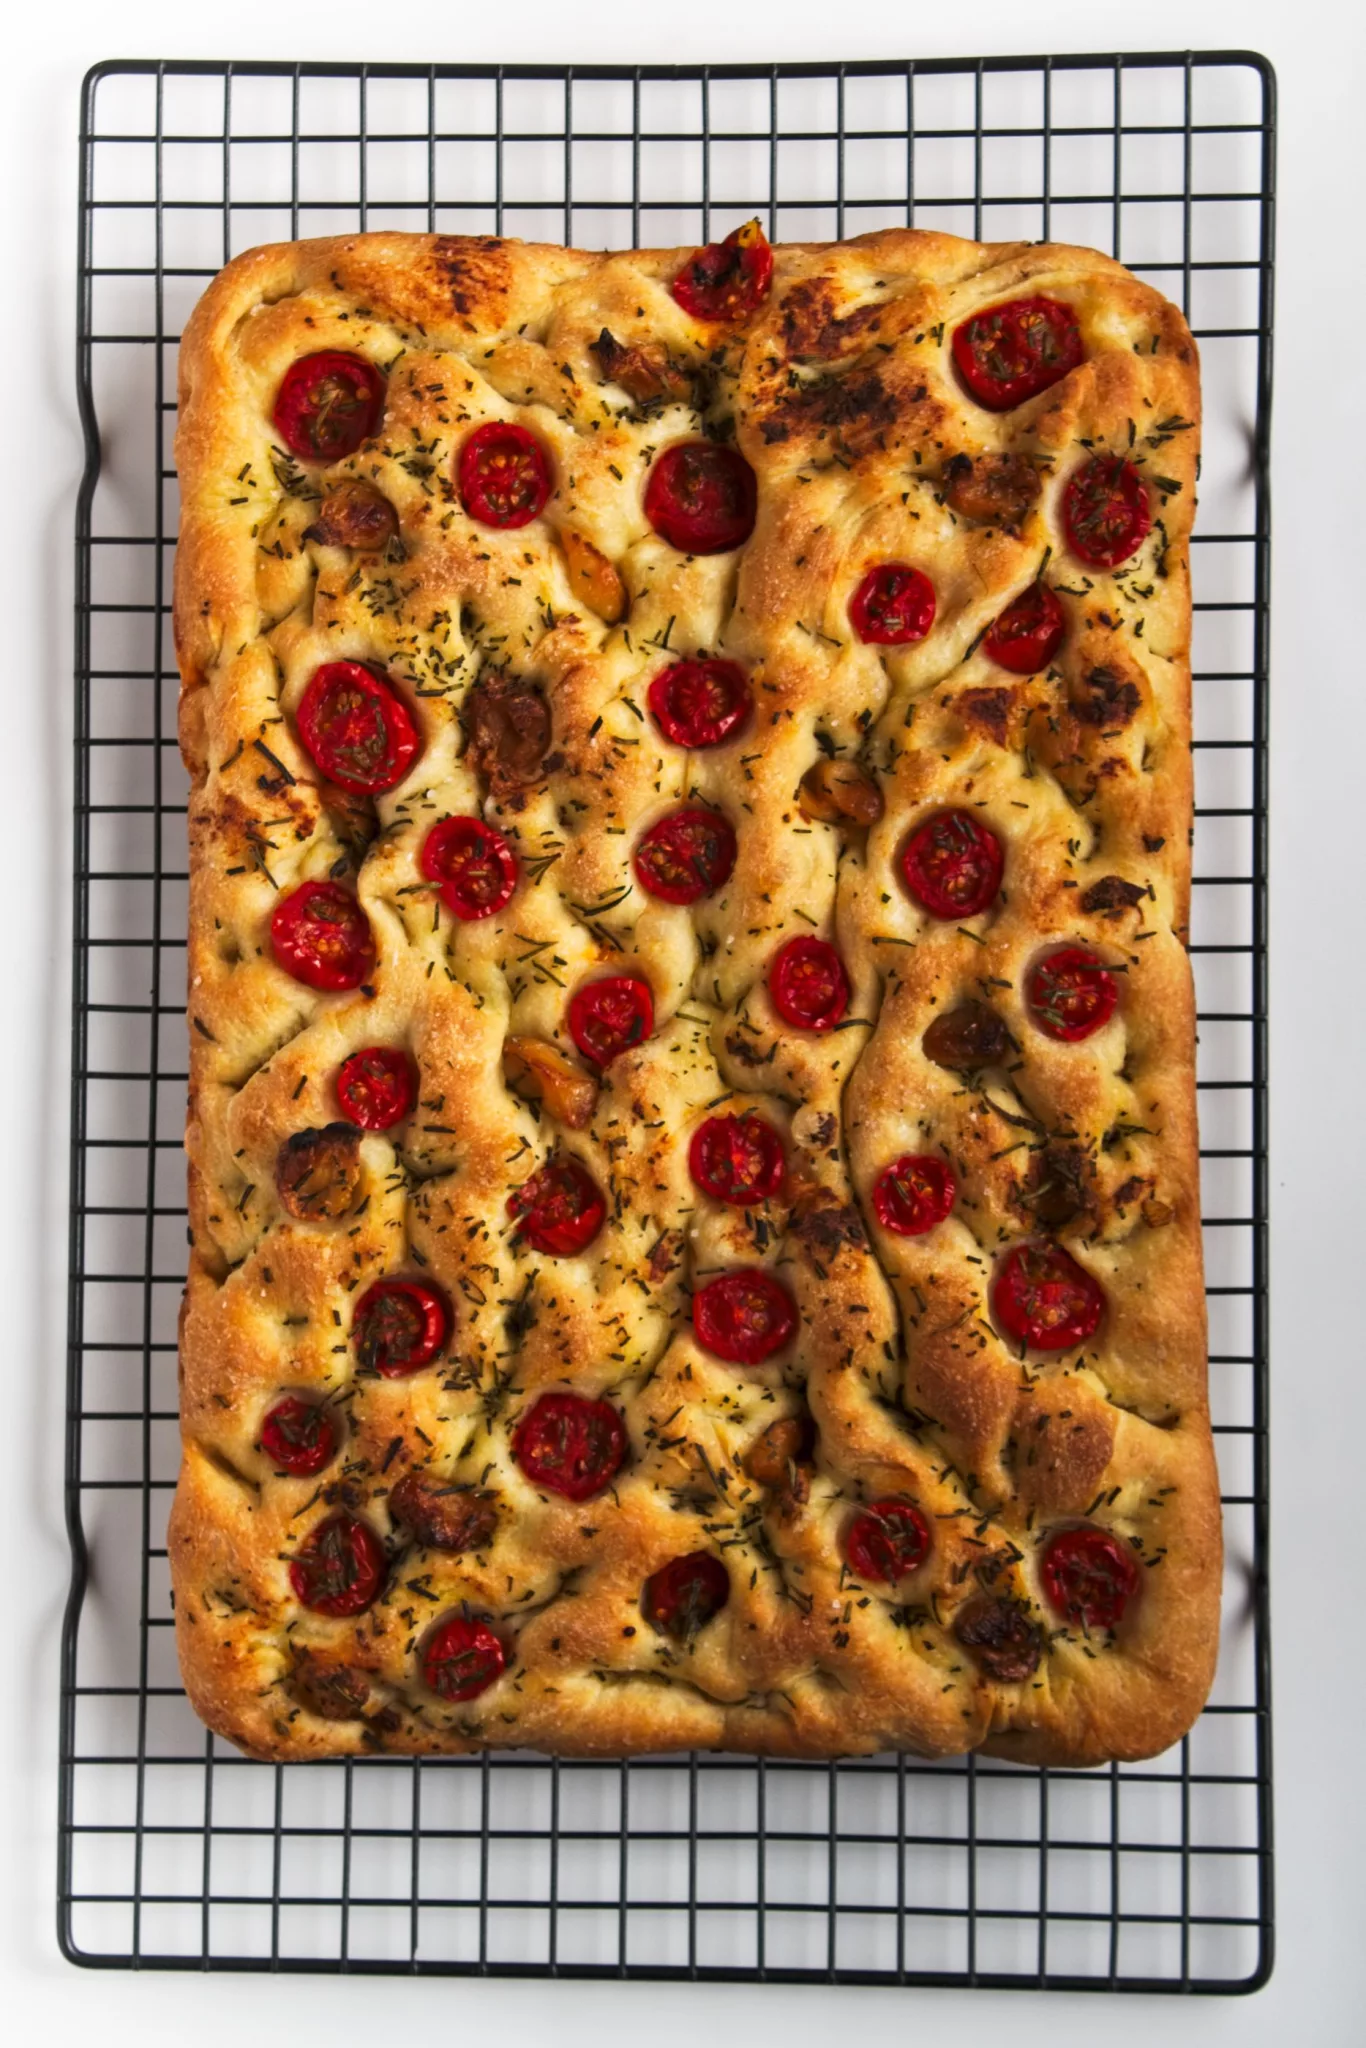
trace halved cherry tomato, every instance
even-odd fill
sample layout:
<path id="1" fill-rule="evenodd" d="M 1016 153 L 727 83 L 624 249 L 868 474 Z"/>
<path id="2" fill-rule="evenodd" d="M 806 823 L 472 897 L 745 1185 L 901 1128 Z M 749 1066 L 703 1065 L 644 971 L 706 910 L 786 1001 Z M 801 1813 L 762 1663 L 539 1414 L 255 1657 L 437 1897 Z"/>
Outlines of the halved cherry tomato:
<path id="1" fill-rule="evenodd" d="M 769 292 L 773 268 L 773 251 L 756 218 L 731 232 L 723 241 L 697 249 L 672 284 L 672 296 L 691 317 L 708 322 L 735 322 L 751 316 Z"/>
<path id="2" fill-rule="evenodd" d="M 752 1365 L 761 1363 L 786 1346 L 796 1331 L 798 1318 L 794 1302 L 785 1287 L 762 1269 L 750 1268 L 727 1273 L 703 1286 L 693 1297 L 692 1323 L 699 1342 L 709 1351 L 727 1362 Z"/>
<path id="3" fill-rule="evenodd" d="M 278 902 L 271 919 L 272 950 L 277 963 L 292 977 L 310 987 L 327 992 L 350 990 L 362 984 L 374 966 L 374 946 L 367 918 L 355 896 L 336 882 L 309 880 Z"/>
<path id="4" fill-rule="evenodd" d="M 325 779 L 354 794 L 379 794 L 395 788 L 405 777 L 420 750 L 420 739 L 410 711 L 393 689 L 360 662 L 338 661 L 324 664 L 315 671 L 300 702 L 297 717 L 299 740 Z"/>
<path id="5" fill-rule="evenodd" d="M 733 872 L 737 850 L 736 836 L 728 820 L 714 809 L 690 808 L 677 811 L 658 821 L 638 842 L 633 863 L 638 881 L 649 894 L 673 904 L 685 905 L 697 902 L 723 885 Z"/>
<path id="6" fill-rule="evenodd" d="M 851 1521 L 845 1540 L 845 1553 L 849 1566 L 861 1579 L 893 1585 L 919 1567 L 930 1550 L 930 1531 L 925 1516 L 913 1502 L 895 1496 L 873 1501 Z"/>
<path id="7" fill-rule="evenodd" d="M 504 836 L 476 816 L 451 816 L 437 823 L 428 834 L 421 853 L 421 870 L 427 878 L 440 884 L 441 901 L 461 921 L 480 921 L 502 909 L 514 894 L 518 878 L 518 861 Z"/>
<path id="8" fill-rule="evenodd" d="M 959 920 L 979 915 L 990 907 L 998 894 L 1004 867 L 1004 850 L 998 836 L 971 812 L 961 809 L 951 809 L 938 812 L 910 836 L 900 856 L 901 873 L 910 893 L 931 916 L 943 920 Z"/>
<path id="9" fill-rule="evenodd" d="M 329 464 L 351 454 L 375 431 L 383 408 L 384 382 L 380 372 L 367 360 L 345 351 L 323 350 L 296 360 L 285 374 L 277 393 L 272 416 L 275 428 L 289 452 L 305 462 Z"/>
<path id="10" fill-rule="evenodd" d="M 709 555 L 731 551 L 747 541 L 754 527 L 757 505 L 757 481 L 751 467 L 737 449 L 702 440 L 677 443 L 666 449 L 653 463 L 645 490 L 644 509 L 651 526 L 672 548 L 694 555 Z"/>
<path id="11" fill-rule="evenodd" d="M 412 1063 L 405 1052 L 395 1047 L 366 1047 L 349 1056 L 339 1068 L 336 1086 L 338 1099 L 352 1123 L 366 1130 L 379 1131 L 393 1127 L 407 1117 L 413 1106 L 415 1087 Z"/>
<path id="12" fill-rule="evenodd" d="M 1087 1341 L 1096 1332 L 1105 1309 L 1105 1296 L 1099 1284 L 1064 1248 L 1052 1243 L 1017 1245 L 998 1265 L 991 1295 L 992 1314 L 997 1325 L 1006 1337 L 1040 1351 L 1064 1351 Z"/>
<path id="13" fill-rule="evenodd" d="M 1026 984 L 1026 998 L 1035 1023 L 1048 1037 L 1068 1042 L 1082 1041 L 1103 1027 L 1114 1013 L 1119 993 L 1117 978 L 1091 949 L 1070 945 L 1046 955 L 1030 970 Z"/>
<path id="14" fill-rule="evenodd" d="M 334 1457 L 337 1446 L 337 1432 L 331 1415 L 323 1404 L 296 1396 L 285 1396 L 263 1417 L 260 1440 L 262 1452 L 276 1469 L 294 1476 L 311 1476 L 322 1470 Z"/>
<path id="15" fill-rule="evenodd" d="M 407 1280 L 383 1280 L 370 1285 L 357 1304 L 351 1334 L 360 1366 L 387 1378 L 406 1377 L 432 1362 L 447 1343 L 451 1327 L 451 1309 L 442 1294 L 426 1282 Z"/>
<path id="16" fill-rule="evenodd" d="M 748 319 L 766 299 L 772 278 L 772 247 L 758 221 L 745 221 L 744 227 L 733 227 L 724 242 L 711 242 L 691 255 L 674 280 L 674 299 L 695 319 Z"/>
<path id="17" fill-rule="evenodd" d="M 645 1582 L 641 1596 L 641 1611 L 652 1628 L 676 1641 L 689 1642 L 727 1603 L 730 1591 L 730 1578 L 722 1561 L 711 1552 L 698 1551 L 671 1560 Z"/>
<path id="18" fill-rule="evenodd" d="M 1034 675 L 1048 666 L 1056 654 L 1066 631 L 1066 615 L 1060 601 L 1050 587 L 1037 580 L 1000 613 L 982 640 L 984 653 L 997 665 L 1016 675 Z"/>
<path id="19" fill-rule="evenodd" d="M 748 1206 L 775 1195 L 782 1185 L 785 1163 L 782 1141 L 774 1127 L 755 1112 L 709 1118 L 695 1131 L 689 1147 L 689 1167 L 692 1178 L 705 1193 L 730 1206 Z"/>
<path id="20" fill-rule="evenodd" d="M 606 1217 L 606 1199 L 584 1166 L 570 1155 L 551 1159 L 507 1199 L 507 1214 L 516 1221 L 519 1236 L 536 1251 L 553 1256 L 575 1256 L 596 1237 Z"/>
<path id="21" fill-rule="evenodd" d="M 953 359 L 966 390 L 984 407 L 995 412 L 1011 409 L 1058 382 L 1081 362 L 1083 353 L 1080 332 L 1071 307 L 1043 295 L 1022 298 L 982 310 L 956 328 L 952 340 Z"/>
<path id="22" fill-rule="evenodd" d="M 654 1007 L 650 986 L 638 977 L 621 975 L 604 977 L 581 986 L 569 1001 L 567 1020 L 570 1033 L 579 1052 L 599 1068 L 606 1067 L 623 1052 L 646 1040 L 654 1030 Z"/>
<path id="23" fill-rule="evenodd" d="M 880 1223 L 895 1234 L 903 1236 L 922 1236 L 942 1222 L 952 1210 L 957 1191 L 954 1175 L 942 1160 L 932 1155 L 905 1155 L 883 1170 L 873 1187 L 873 1207 Z"/>
<path id="24" fill-rule="evenodd" d="M 490 421 L 474 430 L 461 447 L 457 465 L 457 485 L 462 505 L 471 518 L 498 529 L 514 529 L 527 525 L 541 513 L 551 493 L 553 481 L 549 457 L 541 442 L 528 430 L 512 422 Z"/>
<path id="25" fill-rule="evenodd" d="M 422 1651 L 422 1671 L 425 1684 L 445 1702 L 457 1703 L 469 1700 L 486 1691 L 505 1670 L 506 1657 L 503 1645 L 486 1620 L 458 1611 L 439 1622 L 427 1639 Z"/>
<path id="26" fill-rule="evenodd" d="M 1147 488 L 1137 469 L 1121 457 L 1097 454 L 1081 465 L 1069 480 L 1063 500 L 1063 522 L 1069 546 L 1084 562 L 1106 568 L 1115 568 L 1136 552 L 1151 529 L 1151 512 Z"/>
<path id="27" fill-rule="evenodd" d="M 366 1610 L 377 1598 L 387 1574 L 388 1562 L 381 1540 L 367 1522 L 340 1511 L 314 1527 L 289 1564 L 289 1579 L 296 1599 L 312 1611 L 335 1618 L 354 1616 Z"/>
<path id="28" fill-rule="evenodd" d="M 678 661 L 652 679 L 648 691 L 649 710 L 664 736 L 676 745 L 695 750 L 717 746 L 737 736 L 748 723 L 753 708 L 750 686 L 743 667 L 731 660 L 711 659 Z"/>
<path id="29" fill-rule="evenodd" d="M 1091 1524 L 1063 1529 L 1047 1539 L 1041 1559 L 1040 1574 L 1047 1599 L 1069 1624 L 1085 1628 L 1116 1628 L 1140 1584 L 1140 1572 L 1131 1550 L 1110 1533 Z"/>
<path id="30" fill-rule="evenodd" d="M 862 643 L 878 645 L 903 645 L 923 641 L 933 625 L 936 609 L 936 595 L 932 584 L 924 574 L 906 563 L 881 563 L 865 573 L 850 600 L 849 615 L 855 632 Z"/>
<path id="31" fill-rule="evenodd" d="M 847 1012 L 851 992 L 844 966 L 834 947 L 824 941 L 804 936 L 787 941 L 772 959 L 766 981 L 772 1001 L 784 1021 L 795 1028 L 823 1032 L 834 1028 Z"/>
<path id="32" fill-rule="evenodd" d="M 542 1395 L 522 1417 L 513 1434 L 512 1453 L 523 1472 L 534 1483 L 579 1503 L 606 1489 L 626 1459 L 628 1444 L 622 1417 L 607 1401 L 586 1399 L 570 1393 L 553 1392 Z"/>

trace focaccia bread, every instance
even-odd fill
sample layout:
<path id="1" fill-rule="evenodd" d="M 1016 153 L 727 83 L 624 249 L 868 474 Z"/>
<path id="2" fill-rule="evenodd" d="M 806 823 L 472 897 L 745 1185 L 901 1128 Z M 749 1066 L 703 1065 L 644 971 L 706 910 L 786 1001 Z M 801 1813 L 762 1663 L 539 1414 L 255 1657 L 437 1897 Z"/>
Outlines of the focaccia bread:
<path id="1" fill-rule="evenodd" d="M 712 248 L 597 255 L 507 241 L 384 234 L 259 249 L 232 262 L 202 299 L 181 343 L 176 627 L 190 796 L 190 1273 L 182 1326 L 183 1463 L 169 1537 L 183 1678 L 208 1725 L 263 1758 L 519 1745 L 571 1755 L 711 1748 L 818 1756 L 896 1748 L 1076 1764 L 1154 1754 L 1190 1726 L 1212 1682 L 1221 1576 L 1218 1491 L 1207 1407 L 1188 919 L 1192 807 L 1188 559 L 1200 417 L 1195 345 L 1175 308 L 1097 253 L 900 231 L 772 251 L 754 224 Z"/>

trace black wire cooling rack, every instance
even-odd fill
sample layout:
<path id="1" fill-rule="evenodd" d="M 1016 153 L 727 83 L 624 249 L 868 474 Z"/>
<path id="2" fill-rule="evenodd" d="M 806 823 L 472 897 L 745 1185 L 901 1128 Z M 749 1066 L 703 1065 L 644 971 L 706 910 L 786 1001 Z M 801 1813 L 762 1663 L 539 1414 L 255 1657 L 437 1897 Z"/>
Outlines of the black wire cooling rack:
<path id="1" fill-rule="evenodd" d="M 65 1954 L 104 1967 L 675 1977 L 1202 1991 L 1252 1990 L 1270 1972 L 1272 1921 L 1267 1597 L 1265 863 L 1274 77 L 1260 56 L 1206 53 L 907 63 L 650 68 L 112 62 L 85 80 L 81 136 L 78 389 L 89 454 L 77 519 L 74 1042 L 67 1501 L 74 1568 L 63 1641 L 59 1912 Z M 1053 238 L 1107 249 L 1182 303 L 1202 344 L 1207 442 L 1196 545 L 1194 911 L 1212 1387 L 1230 1553 L 1219 1674 L 1211 1703 L 1189 1737 L 1154 1763 L 1091 1773 L 891 1757 L 825 1765 L 700 1756 L 595 1764 L 531 1757 L 265 1766 L 208 1737 L 180 1693 L 163 1531 L 177 1464 L 175 1322 L 182 1281 L 186 851 L 169 619 L 176 342 L 188 309 L 224 260 L 258 241 L 384 227 L 496 232 L 596 246 L 705 241 L 758 211 L 774 240 L 830 238 L 909 221 L 988 239 Z"/>

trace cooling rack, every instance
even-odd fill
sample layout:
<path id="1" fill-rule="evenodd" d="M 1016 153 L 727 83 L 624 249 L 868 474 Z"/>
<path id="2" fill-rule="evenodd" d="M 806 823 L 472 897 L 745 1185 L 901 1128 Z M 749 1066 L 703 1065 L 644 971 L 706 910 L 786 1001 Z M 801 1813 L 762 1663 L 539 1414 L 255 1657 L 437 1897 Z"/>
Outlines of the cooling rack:
<path id="1" fill-rule="evenodd" d="M 74 1023 L 67 1492 L 73 1575 L 63 1638 L 59 1934 L 70 1959 L 103 1967 L 747 1979 L 1228 1992 L 1264 1983 L 1273 1953 L 1267 1597 L 1266 986 L 1267 479 L 1273 262 L 1274 74 L 1257 55 L 1201 52 L 949 61 L 672 68 L 107 62 L 85 80 L 81 125 L 78 369 L 88 456 L 77 519 Z M 987 239 L 1052 238 L 1106 249 L 1182 304 L 1202 345 L 1207 448 L 1195 553 L 1196 872 L 1193 909 L 1212 1387 L 1230 1559 L 1214 1697 L 1189 1737 L 1153 1763 L 1087 1772 L 891 1757 L 821 1765 L 703 1756 L 586 1764 L 530 1756 L 274 1766 L 252 1763 L 203 1731 L 177 1683 L 164 1529 L 177 1464 L 175 1326 L 183 1272 L 185 778 L 176 749 L 169 582 L 177 513 L 172 454 L 177 337 L 194 300 L 223 261 L 258 241 L 382 228 L 504 233 L 591 246 L 702 242 L 759 213 L 774 240 L 832 238 L 908 222 Z"/>

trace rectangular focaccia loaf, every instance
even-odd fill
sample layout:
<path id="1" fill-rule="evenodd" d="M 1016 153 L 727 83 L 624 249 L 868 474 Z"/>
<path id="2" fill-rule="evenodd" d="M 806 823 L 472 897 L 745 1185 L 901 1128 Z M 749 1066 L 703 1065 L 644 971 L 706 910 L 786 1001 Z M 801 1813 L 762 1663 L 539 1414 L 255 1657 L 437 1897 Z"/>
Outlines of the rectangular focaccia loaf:
<path id="1" fill-rule="evenodd" d="M 182 1325 L 183 1464 L 169 1536 L 184 1683 L 209 1726 L 265 1758 L 514 1745 L 578 1755 L 712 1748 L 819 1756 L 894 1748 L 1078 1764 L 1153 1754 L 1188 1728 L 1209 1690 L 1218 1632 L 1221 1524 L 1206 1389 L 1188 920 L 1192 807 L 1188 553 L 1199 430 L 1197 352 L 1177 310 L 1097 253 L 900 231 L 772 251 L 753 227 L 718 248 L 596 255 L 506 241 L 382 234 L 259 249 L 230 264 L 197 307 L 181 345 L 176 623 L 190 796 L 190 1274 Z"/>

